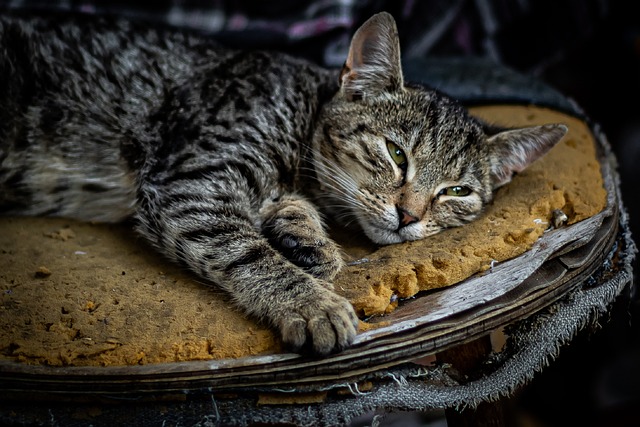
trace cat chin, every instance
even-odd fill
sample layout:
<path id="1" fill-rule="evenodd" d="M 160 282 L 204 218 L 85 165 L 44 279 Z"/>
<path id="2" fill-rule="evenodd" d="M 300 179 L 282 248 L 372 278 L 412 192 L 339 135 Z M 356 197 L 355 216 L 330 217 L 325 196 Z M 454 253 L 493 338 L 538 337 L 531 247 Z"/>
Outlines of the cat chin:
<path id="1" fill-rule="evenodd" d="M 367 237 L 374 243 L 380 245 L 387 245 L 391 244 L 400 243 L 404 241 L 401 237 L 396 230 L 392 230 L 385 228 L 379 227 L 375 225 L 359 221 L 362 229 Z"/>
<path id="2" fill-rule="evenodd" d="M 439 232 L 441 230 L 428 230 L 426 229 L 418 223 L 399 229 L 400 230 L 392 230 L 379 227 L 369 224 L 361 224 L 363 231 L 368 238 L 376 244 L 383 245 L 395 244 L 410 241 L 420 240 Z"/>

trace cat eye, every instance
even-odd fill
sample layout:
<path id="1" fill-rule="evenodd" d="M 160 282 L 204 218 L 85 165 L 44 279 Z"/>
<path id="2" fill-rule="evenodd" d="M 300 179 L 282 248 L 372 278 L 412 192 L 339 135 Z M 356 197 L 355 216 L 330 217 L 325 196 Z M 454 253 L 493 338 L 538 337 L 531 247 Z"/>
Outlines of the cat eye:
<path id="1" fill-rule="evenodd" d="M 452 187 L 447 187 L 443 189 L 439 192 L 439 195 L 443 195 L 457 197 L 461 197 L 469 195 L 471 193 L 471 189 L 467 187 L 463 186 L 450 186 Z"/>
<path id="2" fill-rule="evenodd" d="M 404 171 L 406 171 L 407 165 L 407 161 L 406 156 L 403 150 L 394 143 L 387 140 L 387 148 L 390 155 L 393 161 Z"/>

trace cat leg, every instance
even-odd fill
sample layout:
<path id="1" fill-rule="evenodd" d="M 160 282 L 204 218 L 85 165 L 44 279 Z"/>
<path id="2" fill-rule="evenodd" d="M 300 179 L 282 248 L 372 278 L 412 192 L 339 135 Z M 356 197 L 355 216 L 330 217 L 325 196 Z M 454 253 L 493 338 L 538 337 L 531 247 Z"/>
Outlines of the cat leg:
<path id="1" fill-rule="evenodd" d="M 344 264 L 339 247 L 327 234 L 317 209 L 308 201 L 298 195 L 290 195 L 281 198 L 263 208 L 261 212 L 263 218 L 262 231 L 272 245 L 288 258 L 291 262 L 318 278 L 329 281 L 333 279 Z"/>
<path id="2" fill-rule="evenodd" d="M 256 224 L 252 216 L 247 194 L 236 191 L 226 192 L 222 199 L 219 191 L 207 192 L 207 185 L 198 185 L 190 195 L 184 185 L 177 190 L 142 185 L 137 217 L 139 224 L 138 231 L 155 245 L 163 254 L 189 268 L 209 283 L 213 283 L 228 293 L 233 303 L 245 312 L 278 330 L 285 345 L 294 351 L 302 350 L 324 355 L 349 347 L 356 335 L 358 319 L 348 300 L 332 291 L 330 282 L 315 277 L 293 263 L 271 245 Z"/>

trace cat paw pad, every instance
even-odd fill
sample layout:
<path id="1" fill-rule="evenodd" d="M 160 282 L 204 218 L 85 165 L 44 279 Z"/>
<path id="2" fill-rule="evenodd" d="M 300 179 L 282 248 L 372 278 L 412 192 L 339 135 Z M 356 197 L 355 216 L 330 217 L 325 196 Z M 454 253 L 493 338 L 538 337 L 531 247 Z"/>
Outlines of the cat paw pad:
<path id="1" fill-rule="evenodd" d="M 343 261 L 338 246 L 330 240 L 322 239 L 314 239 L 296 236 L 287 233 L 280 236 L 272 236 L 268 239 L 273 247 L 274 247 L 293 263 L 303 269 L 317 278 L 328 280 L 332 280 L 343 265 Z"/>
<path id="2" fill-rule="evenodd" d="M 262 231 L 272 246 L 293 263 L 317 278 L 325 280 L 332 280 L 344 264 L 338 245 L 327 236 L 319 219 L 311 207 L 299 201 L 282 202 L 278 209 L 273 209 L 262 224 Z"/>

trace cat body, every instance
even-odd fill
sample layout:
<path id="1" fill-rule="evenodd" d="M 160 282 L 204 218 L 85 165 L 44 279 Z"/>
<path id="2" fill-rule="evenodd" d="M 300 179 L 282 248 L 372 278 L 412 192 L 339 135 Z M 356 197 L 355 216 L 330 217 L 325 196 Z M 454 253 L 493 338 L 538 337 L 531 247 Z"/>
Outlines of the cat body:
<path id="1" fill-rule="evenodd" d="M 231 51 L 208 39 L 180 31 L 149 28 L 124 21 L 30 18 L 0 15 L 0 212 L 13 215 L 48 215 L 111 223 L 133 217 L 137 232 L 166 257 L 187 267 L 201 278 L 224 289 L 239 308 L 278 330 L 287 346 L 296 351 L 303 349 L 322 355 L 347 347 L 355 337 L 358 320 L 349 302 L 332 291 L 331 281 L 343 265 L 340 249 L 326 233 L 322 217 L 352 221 L 375 243 L 388 244 L 424 238 L 445 228 L 461 225 L 476 218 L 492 197 L 492 191 L 549 150 L 567 130 L 560 124 L 491 133 L 454 101 L 432 90 L 403 83 L 396 26 L 391 16 L 381 12 L 356 31 L 343 71 L 326 69 L 280 53 Z"/>

